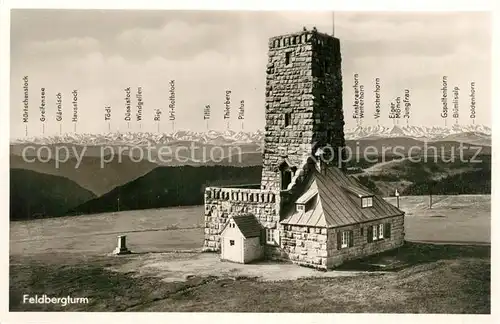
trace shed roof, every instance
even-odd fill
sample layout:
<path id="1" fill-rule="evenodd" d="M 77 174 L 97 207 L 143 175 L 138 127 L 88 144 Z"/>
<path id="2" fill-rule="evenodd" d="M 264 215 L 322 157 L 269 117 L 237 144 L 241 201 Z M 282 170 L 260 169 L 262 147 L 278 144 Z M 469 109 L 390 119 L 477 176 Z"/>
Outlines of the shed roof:
<path id="1" fill-rule="evenodd" d="M 372 197 L 374 194 L 368 191 L 361 188 L 350 185 L 349 186 L 345 186 L 344 189 L 360 198 L 367 197 Z"/>
<path id="2" fill-rule="evenodd" d="M 261 235 L 261 231 L 262 227 L 254 215 L 250 214 L 243 214 L 239 215 L 234 215 L 232 218 L 242 234 L 245 238 L 258 237 Z M 225 225 L 227 226 L 229 222 Z"/>
<path id="3" fill-rule="evenodd" d="M 310 189 L 306 191 L 297 199 L 296 203 L 299 204 L 305 204 L 317 194 L 317 188 L 308 188 Z"/>
<path id="4" fill-rule="evenodd" d="M 320 172 L 315 169 L 311 170 L 304 188 L 302 192 L 310 194 L 311 191 L 318 194 L 318 198 L 315 205 L 306 211 L 298 211 L 294 208 L 289 208 L 287 213 L 284 217 L 282 224 L 299 225 L 319 227 L 336 227 L 343 226 L 400 215 L 405 213 L 386 201 L 381 197 L 372 193 L 358 182 L 355 178 L 348 176 L 337 167 L 327 167 Z M 373 207 L 362 208 L 361 199 L 347 192 L 344 188 L 354 188 L 360 192 L 367 193 L 373 197 Z"/>

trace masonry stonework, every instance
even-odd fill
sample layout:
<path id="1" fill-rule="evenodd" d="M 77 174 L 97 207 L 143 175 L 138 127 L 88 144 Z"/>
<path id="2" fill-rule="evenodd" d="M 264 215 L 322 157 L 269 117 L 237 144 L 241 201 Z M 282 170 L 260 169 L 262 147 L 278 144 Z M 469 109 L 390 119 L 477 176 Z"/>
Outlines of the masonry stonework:
<path id="1" fill-rule="evenodd" d="M 221 188 L 209 187 L 205 189 L 205 230 L 204 251 L 220 251 L 220 235 L 223 228 L 230 216 L 243 213 L 252 213 L 264 227 L 273 229 L 277 228 L 278 223 L 280 220 L 279 214 L 280 196 L 279 192 L 244 188 Z"/>
<path id="2" fill-rule="evenodd" d="M 288 259 L 297 264 L 326 269 L 327 263 L 328 249 L 327 232 L 326 228 L 289 225 L 283 225 L 282 248 Z"/>
<path id="3" fill-rule="evenodd" d="M 405 233 L 404 230 L 404 215 L 401 215 L 381 220 L 378 220 L 337 228 L 328 229 L 328 239 L 331 244 L 328 249 L 327 268 L 333 268 L 347 261 L 356 259 L 390 250 L 403 245 Z M 382 224 L 391 223 L 391 231 L 390 238 L 386 238 L 368 243 L 367 236 L 367 228 L 373 225 Z M 337 236 L 343 231 L 348 231 L 353 230 L 353 246 L 345 249 L 338 249 L 337 242 Z M 363 235 L 361 235 L 361 228 L 363 228 Z"/>
<path id="4" fill-rule="evenodd" d="M 312 31 L 298 33 L 282 36 L 274 37 L 269 40 L 269 56 L 267 68 L 266 87 L 266 108 L 265 143 L 263 157 L 262 188 L 276 190 L 288 188 L 281 188 L 281 180 L 280 167 L 285 161 L 293 168 L 298 168 L 303 162 L 306 157 L 312 155 L 316 146 L 324 146 L 330 144 L 334 151 L 344 146 L 342 99 L 341 60 L 339 40 L 328 35 Z"/>
<path id="5" fill-rule="evenodd" d="M 205 191 L 205 217 L 204 251 L 221 251 L 221 232 L 231 217 L 241 214 L 252 214 L 255 218 L 254 227 L 260 226 L 262 250 L 255 250 L 263 253 L 266 259 L 285 259 L 301 265 L 322 269 L 331 269 L 347 261 L 378 253 L 401 246 L 404 241 L 404 213 L 377 196 L 374 206 L 362 206 L 362 198 L 371 197 L 373 203 L 375 196 L 342 172 L 343 166 L 339 161 L 345 160 L 344 119 L 342 105 L 342 85 L 340 41 L 329 35 L 320 33 L 314 30 L 270 38 L 265 91 L 265 132 L 262 175 L 259 189 L 239 187 L 227 188 L 208 187 Z M 371 242 L 367 239 L 369 226 L 390 223 L 390 236 Z M 339 239 L 344 231 L 351 233 L 346 247 L 341 245 Z M 318 163 L 316 154 L 319 147 L 323 149 L 322 162 Z M 307 201 L 296 204 L 305 196 Z M 269 231 L 269 240 L 263 239 Z M 373 208 L 370 212 L 362 208 Z M 316 187 L 310 187 L 313 180 Z"/>

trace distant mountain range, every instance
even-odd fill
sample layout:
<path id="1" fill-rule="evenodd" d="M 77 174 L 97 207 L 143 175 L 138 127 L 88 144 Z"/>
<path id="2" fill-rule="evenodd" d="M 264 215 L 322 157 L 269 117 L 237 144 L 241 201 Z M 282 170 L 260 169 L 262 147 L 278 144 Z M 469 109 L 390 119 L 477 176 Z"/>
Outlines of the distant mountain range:
<path id="1" fill-rule="evenodd" d="M 461 125 L 455 124 L 451 127 L 441 127 L 435 126 L 431 127 L 421 126 L 401 126 L 395 125 L 391 127 L 383 126 L 379 125 L 375 126 L 359 126 L 355 128 L 345 130 L 345 135 L 346 139 L 356 140 L 359 139 L 371 139 L 401 137 L 406 137 L 420 140 L 439 141 L 470 139 L 491 139 L 491 128 L 483 125 Z"/>
<path id="2" fill-rule="evenodd" d="M 157 145 L 185 141 L 216 145 L 259 144 L 263 142 L 265 132 L 261 130 L 255 132 L 219 131 L 212 130 L 207 132 L 179 131 L 173 133 L 131 132 L 122 133 L 116 132 L 101 134 L 67 134 L 42 137 L 25 138 L 12 140 L 10 144 L 25 144 L 30 143 L 42 145 L 57 144 L 63 143 L 67 144 L 90 145 L 134 145 L 138 146 Z M 491 145 L 491 128 L 483 125 L 460 125 L 456 124 L 450 127 L 401 126 L 395 125 L 391 127 L 378 125 L 374 126 L 360 126 L 350 129 L 345 129 L 345 140 L 372 139 L 403 137 L 411 138 L 426 141 L 459 141 L 483 145 Z"/>
<path id="3" fill-rule="evenodd" d="M 200 132 L 179 130 L 174 133 L 133 132 L 128 132 L 124 133 L 118 132 L 114 132 L 102 134 L 94 134 L 86 133 L 78 134 L 72 133 L 43 137 L 36 137 L 12 140 L 10 144 L 19 144 L 30 143 L 46 145 L 62 143 L 84 145 L 133 145 L 140 146 L 164 144 L 176 142 L 195 142 L 216 145 L 223 145 L 253 143 L 260 143 L 264 137 L 263 131 L 251 132 L 236 132 L 231 130 L 223 131 L 216 131 Z"/>

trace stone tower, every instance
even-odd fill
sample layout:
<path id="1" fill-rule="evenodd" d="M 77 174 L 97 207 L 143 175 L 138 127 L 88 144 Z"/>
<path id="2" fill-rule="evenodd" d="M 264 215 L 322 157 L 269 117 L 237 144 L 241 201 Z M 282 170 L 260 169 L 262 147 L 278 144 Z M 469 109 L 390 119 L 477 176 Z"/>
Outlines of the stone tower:
<path id="1" fill-rule="evenodd" d="M 266 85 L 265 139 L 261 188 L 272 190 L 286 190 L 298 168 L 302 167 L 308 156 L 314 155 L 318 147 L 332 147 L 326 153 L 333 152 L 333 157 L 327 156 L 323 159 L 337 165 L 339 148 L 343 148 L 345 144 L 343 126 L 341 62 L 340 45 L 339 39 L 318 32 L 314 30 L 269 38 L 269 46 Z"/>

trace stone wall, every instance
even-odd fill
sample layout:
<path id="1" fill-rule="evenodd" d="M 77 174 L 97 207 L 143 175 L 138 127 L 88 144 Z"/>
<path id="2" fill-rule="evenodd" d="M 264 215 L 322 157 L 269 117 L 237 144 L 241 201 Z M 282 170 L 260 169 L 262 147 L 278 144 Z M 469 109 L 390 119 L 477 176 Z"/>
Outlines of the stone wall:
<path id="1" fill-rule="evenodd" d="M 344 128 L 344 118 L 342 102 L 342 94 L 343 88 L 342 83 L 341 62 L 340 43 L 338 39 L 330 37 L 319 37 L 314 48 L 312 60 L 312 71 L 316 81 L 313 84 L 312 93 L 314 97 L 314 110 L 313 131 L 315 135 L 314 140 L 318 145 L 325 146 L 331 146 L 333 153 L 325 149 L 325 154 L 334 154 L 332 163 L 336 166 L 341 166 L 338 161 L 342 161 L 342 159 L 337 159 L 339 155 L 338 149 L 345 147 Z M 324 156 L 329 161 L 330 156 Z"/>
<path id="2" fill-rule="evenodd" d="M 203 250 L 208 251 L 220 251 L 220 234 L 229 217 L 241 213 L 249 213 L 254 214 L 264 228 L 276 228 L 279 224 L 279 215 L 280 197 L 279 192 L 266 190 L 242 188 L 225 188 L 207 187 L 205 190 L 205 237 Z"/>
<path id="3" fill-rule="evenodd" d="M 266 108 L 265 145 L 263 156 L 262 189 L 279 190 L 281 185 L 279 167 L 285 158 L 293 167 L 299 167 L 307 156 L 312 154 L 314 142 L 319 142 L 323 144 L 344 145 L 342 101 L 342 91 L 340 59 L 340 46 L 338 40 L 328 35 L 310 31 L 275 37 L 269 39 L 269 52 L 266 83 Z M 285 115 L 290 113 L 290 125 L 285 127 Z M 290 62 L 286 65 L 286 59 L 289 55 Z"/>
<path id="4" fill-rule="evenodd" d="M 312 227 L 289 225 L 282 225 L 281 238 L 281 250 L 283 259 L 289 259 L 294 263 L 315 268 L 326 269 L 327 261 L 327 229 L 325 228 Z"/>
<path id="5" fill-rule="evenodd" d="M 341 264 L 346 261 L 361 258 L 370 255 L 393 249 L 403 245 L 404 241 L 404 215 L 388 218 L 344 227 L 328 229 L 327 260 L 327 268 L 333 268 Z M 367 238 L 368 231 L 367 227 L 379 224 L 391 223 L 391 233 L 390 238 L 386 238 L 368 243 Z M 337 249 L 337 235 L 343 231 L 353 230 L 353 247 Z M 363 235 L 361 235 L 361 228 L 363 228 Z"/>

